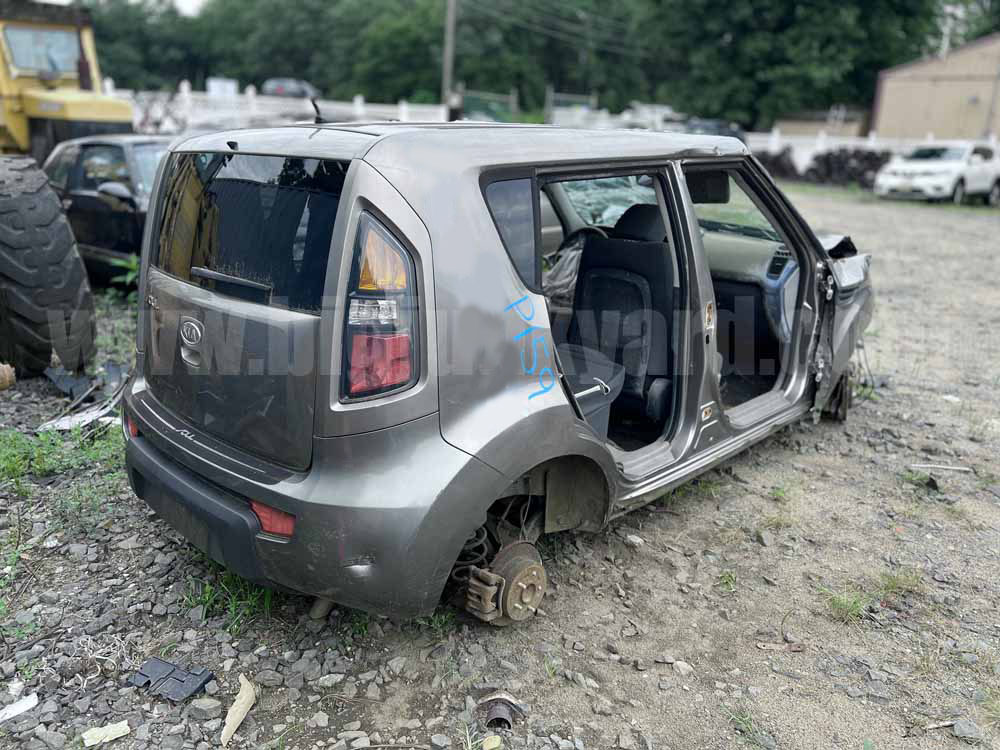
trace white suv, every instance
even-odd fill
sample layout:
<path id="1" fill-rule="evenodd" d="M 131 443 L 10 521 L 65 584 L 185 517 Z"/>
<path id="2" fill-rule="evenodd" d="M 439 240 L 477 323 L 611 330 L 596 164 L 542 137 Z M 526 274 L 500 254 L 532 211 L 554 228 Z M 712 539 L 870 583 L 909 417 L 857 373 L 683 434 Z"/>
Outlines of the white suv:
<path id="1" fill-rule="evenodd" d="M 876 176 L 874 191 L 880 197 L 911 198 L 929 200 L 949 200 L 957 204 L 965 203 L 970 196 L 981 196 L 990 206 L 1000 205 L 1000 158 L 995 147 L 987 145 L 963 144 L 931 144 L 919 147 L 904 157 L 895 158 L 883 167 Z"/>

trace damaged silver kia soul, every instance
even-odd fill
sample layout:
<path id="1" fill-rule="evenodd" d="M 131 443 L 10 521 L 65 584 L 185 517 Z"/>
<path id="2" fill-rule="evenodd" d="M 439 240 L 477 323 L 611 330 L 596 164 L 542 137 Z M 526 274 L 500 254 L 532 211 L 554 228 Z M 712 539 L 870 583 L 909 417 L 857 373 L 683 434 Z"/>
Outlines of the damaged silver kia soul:
<path id="1" fill-rule="evenodd" d="M 594 531 L 803 416 L 845 418 L 851 395 L 850 357 L 873 312 L 868 259 L 845 237 L 815 235 L 740 142 L 720 137 L 487 125 L 379 124 L 293 126 L 195 136 L 174 146 L 157 175 L 143 248 L 136 372 L 127 388 L 123 420 L 131 486 L 169 525 L 218 562 L 253 581 L 400 618 L 431 612 L 447 590 L 481 620 L 503 624 L 531 618 L 545 594 L 546 575 L 535 545 L 540 535 L 563 530 Z"/>

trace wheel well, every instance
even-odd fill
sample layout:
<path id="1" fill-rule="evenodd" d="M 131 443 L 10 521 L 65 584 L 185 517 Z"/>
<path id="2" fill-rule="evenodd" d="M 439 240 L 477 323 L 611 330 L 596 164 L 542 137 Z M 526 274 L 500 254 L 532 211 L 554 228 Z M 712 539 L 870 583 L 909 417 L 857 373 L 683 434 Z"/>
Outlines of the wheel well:
<path id="1" fill-rule="evenodd" d="M 528 470 L 508 486 L 491 507 L 490 512 L 504 508 L 512 497 L 531 497 L 533 503 L 540 502 L 544 507 L 544 533 L 571 529 L 595 532 L 603 528 L 609 515 L 610 493 L 607 479 L 599 464 L 587 457 L 577 455 L 559 457 L 543 462 Z"/>

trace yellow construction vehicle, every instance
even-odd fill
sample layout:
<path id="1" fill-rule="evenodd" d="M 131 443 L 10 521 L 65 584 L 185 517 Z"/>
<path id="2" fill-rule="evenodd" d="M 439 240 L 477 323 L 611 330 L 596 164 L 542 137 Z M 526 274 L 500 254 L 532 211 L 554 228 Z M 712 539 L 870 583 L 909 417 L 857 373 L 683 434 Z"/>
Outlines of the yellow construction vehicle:
<path id="1" fill-rule="evenodd" d="M 0 0 L 0 287 L 0 362 L 12 363 L 21 375 L 36 374 L 48 367 L 53 349 L 67 369 L 80 368 L 92 357 L 94 346 L 94 307 L 88 280 L 63 208 L 39 165 L 58 142 L 87 135 L 131 132 L 133 117 L 130 103 L 103 94 L 90 15 L 85 8 L 15 0 Z"/>

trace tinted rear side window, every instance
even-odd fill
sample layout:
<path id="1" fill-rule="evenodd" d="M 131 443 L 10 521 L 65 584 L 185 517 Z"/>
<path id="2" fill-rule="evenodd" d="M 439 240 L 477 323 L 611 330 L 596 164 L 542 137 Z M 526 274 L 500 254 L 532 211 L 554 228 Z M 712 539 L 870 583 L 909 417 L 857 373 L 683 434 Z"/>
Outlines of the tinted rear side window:
<path id="1" fill-rule="evenodd" d="M 523 281 L 533 288 L 536 284 L 535 222 L 533 202 L 532 181 L 526 178 L 493 182 L 486 186 L 484 193 L 489 209 L 506 248 Z"/>
<path id="2" fill-rule="evenodd" d="M 320 311 L 334 224 L 348 166 L 347 162 L 284 157 L 213 153 L 173 154 L 167 171 L 158 230 L 152 259 L 155 266 L 174 276 L 216 292 L 254 302 L 316 314 Z"/>

